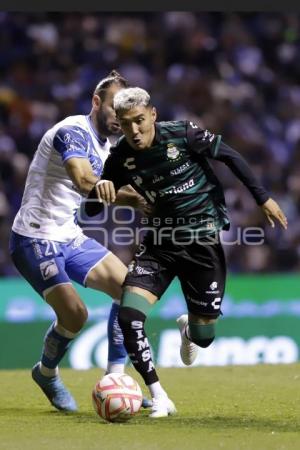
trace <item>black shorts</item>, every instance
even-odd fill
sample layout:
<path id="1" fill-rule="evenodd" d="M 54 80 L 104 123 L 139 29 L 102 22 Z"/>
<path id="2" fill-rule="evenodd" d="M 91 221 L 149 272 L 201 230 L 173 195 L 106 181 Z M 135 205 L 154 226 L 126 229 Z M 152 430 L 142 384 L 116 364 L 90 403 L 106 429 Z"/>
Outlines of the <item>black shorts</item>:
<path id="1" fill-rule="evenodd" d="M 220 242 L 211 243 L 210 239 L 203 239 L 202 243 L 197 242 L 187 245 L 177 245 L 169 241 L 164 242 L 161 246 L 155 245 L 146 237 L 143 242 L 139 247 L 133 259 L 128 268 L 128 273 L 125 279 L 123 286 L 134 286 L 142 288 L 154 294 L 159 298 L 162 296 L 175 276 L 179 278 L 183 292 L 187 305 L 188 311 L 198 316 L 208 316 L 212 318 L 218 317 L 221 313 L 221 305 L 224 294 L 226 274 L 226 264 L 223 249 Z"/>

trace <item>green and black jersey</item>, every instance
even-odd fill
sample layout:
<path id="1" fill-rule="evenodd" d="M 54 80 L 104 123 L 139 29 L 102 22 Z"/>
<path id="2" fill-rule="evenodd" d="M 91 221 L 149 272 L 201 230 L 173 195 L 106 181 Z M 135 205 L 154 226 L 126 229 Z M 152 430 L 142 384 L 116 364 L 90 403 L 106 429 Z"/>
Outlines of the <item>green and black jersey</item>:
<path id="1" fill-rule="evenodd" d="M 202 237 L 215 233 L 221 229 L 229 227 L 223 190 L 209 163 L 209 159 L 219 159 L 228 164 L 228 150 L 231 155 L 229 159 L 233 165 L 232 169 L 236 174 L 248 187 L 256 199 L 258 203 L 263 203 L 268 197 L 263 188 L 258 185 L 245 161 L 241 158 L 239 154 L 221 142 L 221 136 L 213 134 L 188 121 L 171 121 L 155 123 L 155 140 L 150 148 L 143 150 L 134 150 L 127 142 L 124 136 L 111 149 L 111 153 L 105 164 L 103 173 L 101 178 L 113 181 L 116 190 L 125 185 L 129 184 L 153 206 L 152 226 L 164 227 L 166 236 L 168 229 L 171 234 L 175 227 L 177 236 L 186 234 L 197 233 L 197 237 Z M 235 163 L 234 158 L 243 163 L 245 167 Z"/>

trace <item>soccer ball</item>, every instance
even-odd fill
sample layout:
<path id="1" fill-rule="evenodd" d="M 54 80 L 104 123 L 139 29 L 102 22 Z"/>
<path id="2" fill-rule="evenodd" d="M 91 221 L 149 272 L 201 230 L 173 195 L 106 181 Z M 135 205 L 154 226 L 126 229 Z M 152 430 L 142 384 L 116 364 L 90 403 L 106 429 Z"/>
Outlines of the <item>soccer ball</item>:
<path id="1" fill-rule="evenodd" d="M 139 411 L 142 403 L 142 392 L 140 386 L 133 378 L 126 374 L 120 373 L 111 373 L 106 375 L 100 380 L 96 384 L 92 392 L 93 405 L 96 412 L 101 418 L 110 422 L 123 422 L 128 420 Z"/>

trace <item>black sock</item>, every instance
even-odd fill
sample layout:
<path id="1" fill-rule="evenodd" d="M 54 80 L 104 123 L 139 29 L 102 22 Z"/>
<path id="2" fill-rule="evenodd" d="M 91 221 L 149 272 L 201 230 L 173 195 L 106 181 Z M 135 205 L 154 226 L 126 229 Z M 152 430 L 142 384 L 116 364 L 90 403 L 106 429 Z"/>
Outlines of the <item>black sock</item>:
<path id="1" fill-rule="evenodd" d="M 146 317 L 141 311 L 128 307 L 122 307 L 121 305 L 119 312 L 119 324 L 122 330 L 124 338 L 124 345 L 134 367 L 140 373 L 144 380 L 146 385 L 150 385 L 158 381 L 158 377 L 152 360 L 151 352 L 147 337 L 144 328 L 144 324 Z"/>

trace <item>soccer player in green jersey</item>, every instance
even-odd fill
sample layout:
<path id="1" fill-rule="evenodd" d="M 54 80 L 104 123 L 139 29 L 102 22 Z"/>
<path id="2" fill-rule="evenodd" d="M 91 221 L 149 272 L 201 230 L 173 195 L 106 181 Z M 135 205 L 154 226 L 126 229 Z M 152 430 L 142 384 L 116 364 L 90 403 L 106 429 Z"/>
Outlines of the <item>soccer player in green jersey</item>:
<path id="1" fill-rule="evenodd" d="M 124 344 L 134 366 L 142 376 L 150 391 L 153 401 L 151 418 L 164 417 L 176 412 L 175 407 L 160 384 L 152 359 L 144 324 L 151 307 L 163 294 L 175 276 L 179 278 L 189 313 L 177 319 L 181 334 L 182 342 L 180 351 L 183 362 L 188 366 L 195 360 L 199 346 L 205 348 L 213 342 L 215 335 L 215 324 L 220 312 L 225 287 L 226 267 L 224 255 L 219 236 L 220 230 L 230 228 L 222 187 L 209 163 L 210 158 L 224 162 L 246 186 L 273 226 L 275 218 L 286 230 L 287 219 L 277 203 L 271 199 L 265 189 L 259 184 L 245 160 L 234 150 L 223 142 L 221 136 L 199 128 L 197 124 L 188 121 L 156 122 L 156 109 L 151 105 L 149 93 L 139 88 L 124 88 L 114 96 L 114 107 L 124 135 L 112 149 L 105 165 L 101 180 L 90 195 L 112 204 L 120 187 L 130 185 L 153 206 L 151 215 L 153 226 L 146 235 L 129 267 L 125 281 L 119 317 L 119 323 L 124 335 Z"/>

